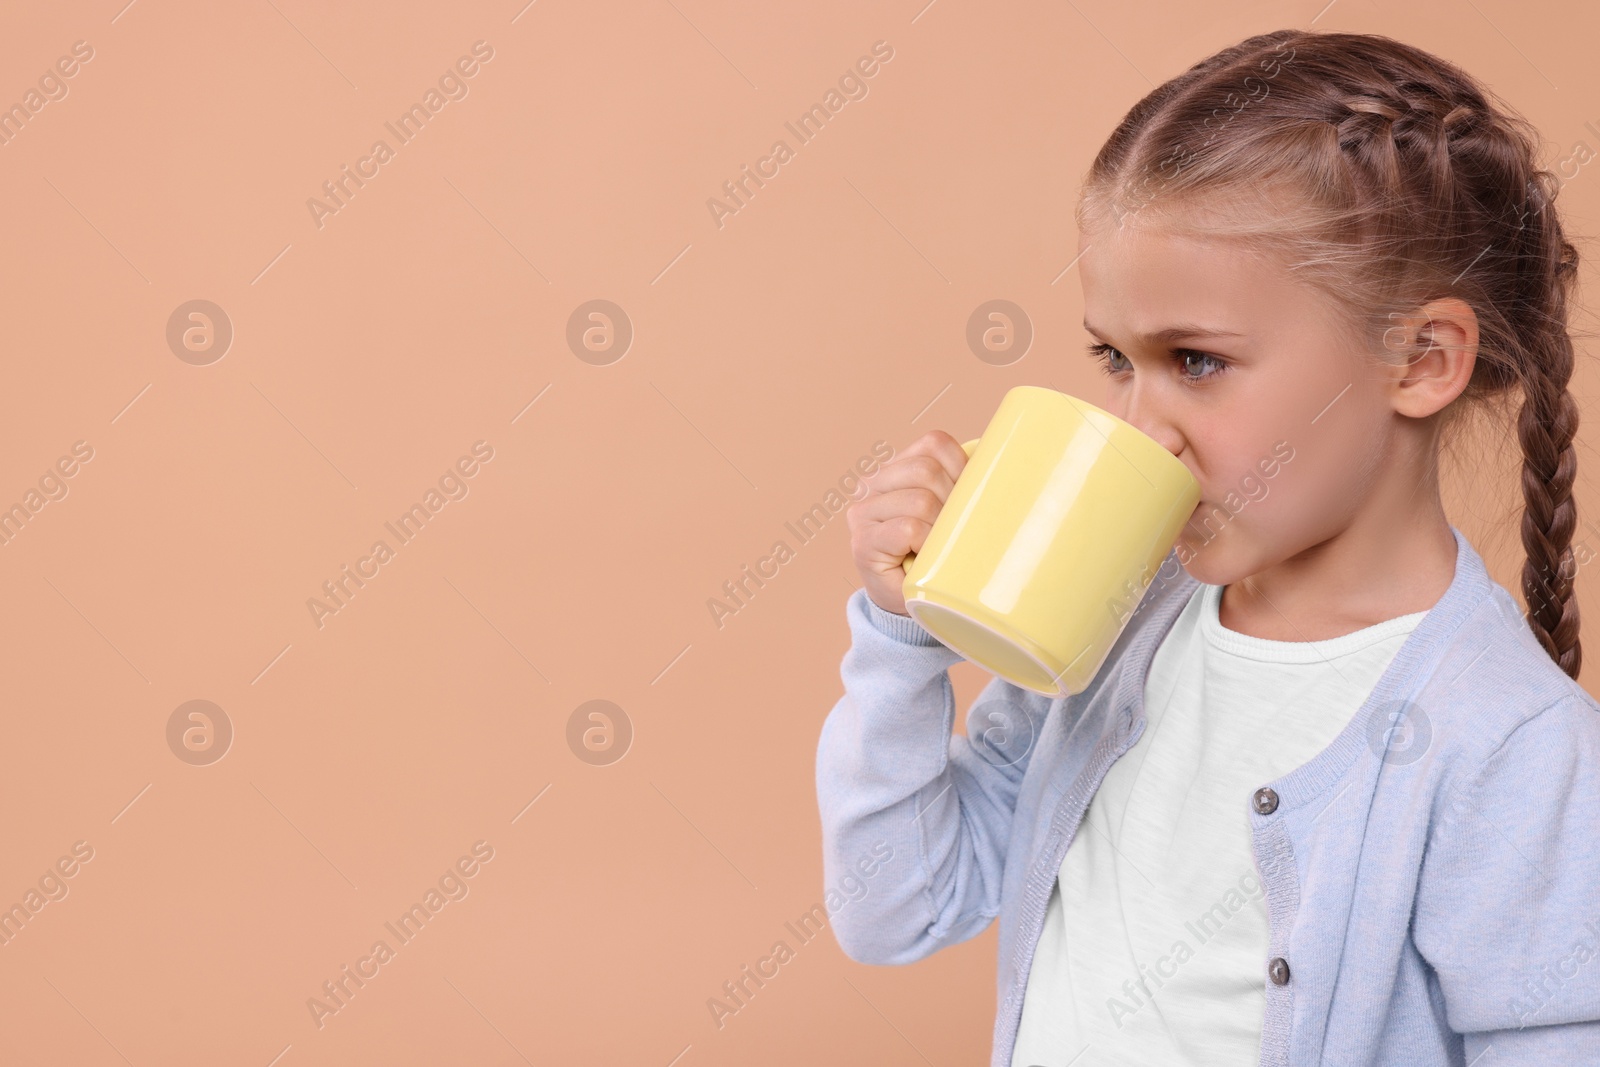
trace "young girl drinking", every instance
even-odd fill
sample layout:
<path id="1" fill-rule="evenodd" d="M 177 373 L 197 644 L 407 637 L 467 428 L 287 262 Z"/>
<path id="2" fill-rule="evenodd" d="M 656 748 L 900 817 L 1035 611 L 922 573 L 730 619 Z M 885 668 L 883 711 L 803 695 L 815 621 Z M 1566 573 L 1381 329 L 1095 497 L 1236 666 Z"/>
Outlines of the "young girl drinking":
<path id="1" fill-rule="evenodd" d="M 1106 408 L 1167 446 L 1201 483 L 1201 502 L 1089 689 L 1054 699 L 994 678 L 975 701 L 960 737 L 947 668 L 960 659 L 905 614 L 902 557 L 920 548 L 967 457 L 951 434 L 932 430 L 875 473 L 849 514 L 854 559 L 865 584 L 846 603 L 852 644 L 840 667 L 845 692 L 823 724 L 816 760 L 826 882 L 874 861 L 871 891 L 833 919 L 839 945 L 857 961 L 903 965 L 999 924 L 998 1001 L 991 1067 L 1220 1064 L 1329 1065 L 1600 1064 L 1600 706 L 1581 688 L 1575 556 L 1573 348 L 1566 324 L 1578 257 L 1552 205 L 1559 180 L 1536 164 L 1537 133 L 1454 64 L 1382 36 L 1284 31 L 1250 38 L 1199 63 L 1135 104 L 1095 158 L 1077 208 L 1086 328 L 1108 379 Z M 1470 410 L 1501 412 L 1513 397 L 1521 466 L 1524 614 L 1443 511 L 1436 471 L 1441 444 Z"/>

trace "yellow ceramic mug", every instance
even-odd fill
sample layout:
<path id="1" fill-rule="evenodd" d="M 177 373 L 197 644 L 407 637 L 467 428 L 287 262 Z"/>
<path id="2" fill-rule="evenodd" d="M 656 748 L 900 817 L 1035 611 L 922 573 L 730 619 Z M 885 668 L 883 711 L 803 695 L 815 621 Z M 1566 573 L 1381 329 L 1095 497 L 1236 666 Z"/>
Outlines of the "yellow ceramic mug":
<path id="1" fill-rule="evenodd" d="M 903 591 L 909 614 L 925 629 L 961 656 L 1024 688 L 1053 696 L 1079 694 L 1091 683 L 1199 501 L 1200 486 L 1182 462 L 1159 443 L 1125 421 L 1073 396 L 1039 386 L 1016 386 L 1006 393 L 981 438 L 962 444 L 969 458 L 919 552 L 906 557 Z"/>

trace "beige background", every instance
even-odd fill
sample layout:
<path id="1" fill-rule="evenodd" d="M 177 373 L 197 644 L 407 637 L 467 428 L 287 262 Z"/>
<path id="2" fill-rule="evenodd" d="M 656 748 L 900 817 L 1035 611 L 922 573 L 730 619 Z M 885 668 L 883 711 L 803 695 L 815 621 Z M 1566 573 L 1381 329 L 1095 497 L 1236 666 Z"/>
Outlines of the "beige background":
<path id="1" fill-rule="evenodd" d="M 994 930 L 907 969 L 859 966 L 825 936 L 801 947 L 784 927 L 823 899 L 813 759 L 820 723 L 841 692 L 845 599 L 856 583 L 842 514 L 803 546 L 785 530 L 881 439 L 899 450 L 933 426 L 974 437 L 1009 386 L 1033 382 L 1104 398 L 1085 357 L 1071 215 L 1079 177 L 1117 118 L 1151 87 L 1222 45 L 1283 25 L 1387 32 L 1460 62 L 1525 110 L 1546 134 L 1550 164 L 1600 140 L 1599 17 L 1587 3 L 1166 4 L 661 2 L 408 5 L 104 0 L 0 15 L 0 105 L 19 100 L 80 39 L 95 54 L 0 152 L 5 221 L 0 507 L 19 502 L 78 440 L 94 453 L 0 553 L 5 689 L 0 906 L 20 901 L 79 840 L 94 854 L 0 951 L 5 1063 L 310 1065 L 571 1062 L 694 1067 L 755 1063 L 984 1063 L 994 1014 Z M 1450 514 L 1516 591 L 1514 441 L 1487 437 L 1470 483 L 1451 467 Z M 494 57 L 320 229 L 306 205 L 480 39 Z M 997 297 L 1023 306 L 1037 334 L 1024 359 L 996 367 L 967 349 L 968 315 Z M 595 298 L 624 308 L 636 334 L 622 359 L 594 366 L 566 346 L 568 317 Z M 568 717 L 597 698 L 620 706 L 635 731 L 625 759 L 595 767 L 567 746 Z M 220 361 L 191 366 L 167 346 L 168 317 L 196 298 L 221 306 L 235 335 Z M 216 703 L 236 733 L 220 761 L 191 766 L 167 746 L 167 720 L 191 699 Z M 784 130 L 880 39 L 894 55 L 812 143 Z M 384 530 L 480 440 L 494 455 L 407 546 Z M 480 840 L 494 854 L 409 945 L 384 930 Z M 796 956 L 720 1030 L 705 1002 L 782 937 Z M 705 202 L 782 137 L 795 156 L 720 229 Z M 382 537 L 396 555 L 318 629 L 305 602 Z M 319 1029 L 306 1002 L 383 937 L 395 954 Z M 706 603 L 782 538 L 795 556 L 720 628 Z M 1578 169 L 1560 200 L 1575 231 L 1594 231 L 1598 168 Z M 965 663 L 953 671 L 963 709 L 988 676 Z M 1598 469 L 1586 424 L 1581 498 Z M 1574 384 L 1587 413 L 1595 380 L 1587 364 Z"/>

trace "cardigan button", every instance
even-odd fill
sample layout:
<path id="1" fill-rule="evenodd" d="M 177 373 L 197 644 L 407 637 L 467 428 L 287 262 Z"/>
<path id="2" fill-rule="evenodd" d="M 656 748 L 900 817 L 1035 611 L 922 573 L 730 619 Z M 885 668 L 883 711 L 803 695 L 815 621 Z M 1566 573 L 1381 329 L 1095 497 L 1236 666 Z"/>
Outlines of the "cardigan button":
<path id="1" fill-rule="evenodd" d="M 1270 788 L 1264 787 L 1257 790 L 1253 796 L 1253 804 L 1256 811 L 1264 815 L 1273 813 L 1278 806 L 1279 798 L 1275 791 Z"/>
<path id="2" fill-rule="evenodd" d="M 1290 971 L 1287 962 L 1281 957 L 1274 957 L 1269 961 L 1268 970 L 1269 979 L 1275 984 L 1281 986 L 1289 983 Z"/>

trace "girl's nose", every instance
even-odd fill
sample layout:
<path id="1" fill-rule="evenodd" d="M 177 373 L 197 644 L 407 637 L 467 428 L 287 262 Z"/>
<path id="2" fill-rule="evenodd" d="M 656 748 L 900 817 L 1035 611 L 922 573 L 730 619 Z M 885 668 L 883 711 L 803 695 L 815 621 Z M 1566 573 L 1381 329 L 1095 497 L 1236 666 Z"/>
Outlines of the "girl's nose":
<path id="1" fill-rule="evenodd" d="M 1171 423 L 1163 422 L 1155 426 L 1142 428 L 1145 433 L 1154 439 L 1175 456 L 1179 456 L 1183 449 L 1185 443 L 1182 435 Z"/>
<path id="2" fill-rule="evenodd" d="M 1119 416 L 1125 421 L 1156 441 L 1175 456 L 1180 454 L 1184 446 L 1183 435 L 1170 419 L 1166 418 L 1150 404 L 1135 401 L 1129 405 L 1128 410 Z"/>

